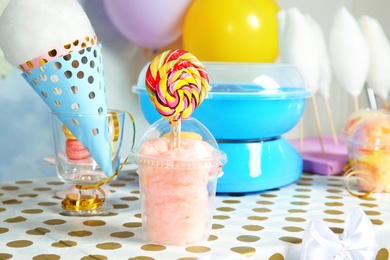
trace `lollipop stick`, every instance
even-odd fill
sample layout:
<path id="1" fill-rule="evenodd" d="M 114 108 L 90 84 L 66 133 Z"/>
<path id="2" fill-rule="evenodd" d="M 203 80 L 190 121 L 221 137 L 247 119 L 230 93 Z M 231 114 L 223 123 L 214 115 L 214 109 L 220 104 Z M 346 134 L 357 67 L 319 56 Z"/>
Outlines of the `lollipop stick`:
<path id="1" fill-rule="evenodd" d="M 354 97 L 354 105 L 355 111 L 358 111 L 359 109 L 358 97 Z"/>
<path id="2" fill-rule="evenodd" d="M 389 105 L 387 99 L 385 99 L 383 100 L 384 108 L 385 110 L 389 110 Z"/>
<path id="3" fill-rule="evenodd" d="M 313 94 L 312 99 L 313 107 L 314 109 L 316 122 L 318 134 L 321 146 L 322 154 L 323 156 L 324 154 L 324 148 L 322 136 L 322 131 L 321 129 L 317 106 L 315 97 Z"/>
<path id="4" fill-rule="evenodd" d="M 304 143 L 303 138 L 303 117 L 301 117 L 299 121 L 299 129 L 300 145 L 300 150 L 303 150 Z"/>
<path id="5" fill-rule="evenodd" d="M 176 148 L 179 148 L 180 147 L 181 135 L 181 120 L 180 118 L 176 126 Z"/>
<path id="6" fill-rule="evenodd" d="M 173 149 L 174 147 L 175 131 L 174 132 L 175 128 L 175 127 L 171 122 L 170 127 L 171 125 L 170 134 L 170 139 L 169 137 L 170 141 L 170 149 Z"/>
<path id="7" fill-rule="evenodd" d="M 332 134 L 335 146 L 336 145 L 338 145 L 338 141 L 335 129 L 334 124 L 332 113 L 330 108 L 329 99 L 325 99 L 325 104 L 329 120 Z"/>

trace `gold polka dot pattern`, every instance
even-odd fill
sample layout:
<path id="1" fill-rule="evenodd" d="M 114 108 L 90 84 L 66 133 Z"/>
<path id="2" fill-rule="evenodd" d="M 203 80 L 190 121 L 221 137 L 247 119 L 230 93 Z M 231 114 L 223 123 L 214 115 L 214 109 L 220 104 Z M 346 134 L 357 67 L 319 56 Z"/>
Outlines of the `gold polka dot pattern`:
<path id="1" fill-rule="evenodd" d="M 351 196 L 342 186 L 343 180 L 342 176 L 329 177 L 309 174 L 303 174 L 298 182 L 279 189 L 247 194 L 217 194 L 211 233 L 207 241 L 193 245 L 177 246 L 151 244 L 145 240 L 142 231 L 138 178 L 134 172 L 120 173 L 117 180 L 107 185 L 111 193 L 106 199 L 110 203 L 114 205 L 114 213 L 108 216 L 82 217 L 71 217 L 60 214 L 61 200 L 54 195 L 59 191 L 69 187 L 54 177 L 42 180 L 13 181 L 0 183 L 0 236 L 1 242 L 0 259 L 30 259 L 47 260 L 68 259 L 71 251 L 72 259 L 87 260 L 123 259 L 142 260 L 172 259 L 179 260 L 212 259 L 265 259 L 272 260 L 299 259 L 302 237 L 306 227 L 312 219 L 319 219 L 335 233 L 340 234 L 344 231 L 345 219 L 348 213 L 356 207 L 361 207 L 382 237 L 377 259 L 389 260 L 390 245 L 386 244 L 390 239 L 390 194 L 374 194 L 369 197 L 361 199 Z"/>

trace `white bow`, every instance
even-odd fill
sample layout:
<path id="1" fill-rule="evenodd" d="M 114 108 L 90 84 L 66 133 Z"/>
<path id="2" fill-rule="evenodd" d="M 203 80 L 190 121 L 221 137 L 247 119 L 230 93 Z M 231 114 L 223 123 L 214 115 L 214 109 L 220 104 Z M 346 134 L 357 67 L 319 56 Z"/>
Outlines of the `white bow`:
<path id="1" fill-rule="evenodd" d="M 304 260 L 319 259 L 328 260 L 332 259 L 339 260 L 375 259 L 379 249 L 378 245 L 376 242 L 375 232 L 371 222 L 362 210 L 359 208 L 350 213 L 347 217 L 345 223 L 344 233 L 338 236 L 334 233 L 323 223 L 317 220 L 312 220 L 309 224 L 303 235 L 302 248 L 300 260 Z"/>

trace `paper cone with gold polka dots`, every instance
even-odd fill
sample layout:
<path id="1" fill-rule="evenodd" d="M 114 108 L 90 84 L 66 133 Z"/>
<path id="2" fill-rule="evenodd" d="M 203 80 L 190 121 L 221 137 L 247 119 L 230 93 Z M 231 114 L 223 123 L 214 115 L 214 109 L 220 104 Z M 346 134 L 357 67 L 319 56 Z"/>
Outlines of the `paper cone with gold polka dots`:
<path id="1" fill-rule="evenodd" d="M 95 45 L 71 53 L 51 61 L 22 74 L 31 86 L 52 111 L 56 112 L 58 117 L 68 128 L 83 146 L 87 148 L 91 156 L 102 169 L 109 178 L 113 173 L 109 137 L 107 117 L 97 115 L 108 113 L 103 72 L 103 67 L 102 50 L 101 45 Z M 81 115 L 95 115 L 94 117 Z"/>

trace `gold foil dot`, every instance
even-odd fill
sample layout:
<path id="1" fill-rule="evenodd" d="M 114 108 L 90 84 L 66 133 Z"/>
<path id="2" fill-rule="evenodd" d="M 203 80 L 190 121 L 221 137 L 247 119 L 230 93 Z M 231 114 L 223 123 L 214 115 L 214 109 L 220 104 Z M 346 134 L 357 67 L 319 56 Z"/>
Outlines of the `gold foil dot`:
<path id="1" fill-rule="evenodd" d="M 4 208 L 0 208 L 0 213 L 6 211 L 6 209 Z"/>
<path id="2" fill-rule="evenodd" d="M 327 189 L 326 191 L 330 193 L 342 193 L 343 191 L 342 190 L 334 189 Z"/>
<path id="3" fill-rule="evenodd" d="M 137 256 L 133 258 L 129 258 L 128 260 L 154 260 L 156 259 L 151 257 L 145 256 Z M 179 260 L 181 258 L 177 259 Z M 197 259 L 196 257 L 195 259 Z"/>
<path id="4" fill-rule="evenodd" d="M 142 217 L 141 213 L 137 213 L 139 214 L 134 214 L 134 217 L 139 218 L 141 219 Z"/>
<path id="5" fill-rule="evenodd" d="M 18 240 L 14 241 L 11 241 L 6 244 L 8 247 L 15 248 L 22 248 L 31 246 L 33 243 L 32 241 L 26 240 Z"/>
<path id="6" fill-rule="evenodd" d="M 268 201 L 256 201 L 256 204 L 263 205 L 272 205 L 276 203 L 269 201 Z"/>
<path id="7" fill-rule="evenodd" d="M 242 203 L 238 200 L 224 200 L 221 202 L 228 204 L 239 204 Z"/>
<path id="8" fill-rule="evenodd" d="M 381 215 L 381 213 L 377 211 L 364 211 L 366 215 L 371 216 L 376 216 Z"/>
<path id="9" fill-rule="evenodd" d="M 260 237 L 256 236 L 246 235 L 240 235 L 242 236 L 238 236 L 236 239 L 241 242 L 246 242 L 250 243 L 252 242 L 256 242 L 260 240 Z"/>
<path id="10" fill-rule="evenodd" d="M 53 247 L 62 248 L 70 248 L 75 246 L 78 244 L 74 241 L 68 240 L 60 240 L 60 241 L 53 243 L 52 244 Z"/>
<path id="11" fill-rule="evenodd" d="M 35 256 L 31 259 L 34 260 L 57 260 L 61 259 L 61 257 L 57 255 L 51 254 L 42 254 L 40 255 Z"/>
<path id="12" fill-rule="evenodd" d="M 325 210 L 324 213 L 334 215 L 339 215 L 344 214 L 344 212 L 336 210 Z"/>
<path id="13" fill-rule="evenodd" d="M 299 227 L 291 226 L 285 226 L 287 227 L 283 227 L 282 229 L 287 231 L 290 232 L 300 232 L 304 231 L 304 229 Z"/>
<path id="14" fill-rule="evenodd" d="M 247 217 L 248 220 L 261 221 L 267 220 L 269 218 L 267 217 L 254 216 L 251 216 Z"/>
<path id="15" fill-rule="evenodd" d="M 41 191 L 39 192 L 43 191 L 41 192 L 45 191 L 48 191 L 53 190 L 51 188 L 47 187 L 42 187 L 33 189 L 35 191 Z"/>
<path id="16" fill-rule="evenodd" d="M 88 221 L 84 221 L 83 224 L 87 226 L 95 227 L 102 226 L 106 225 L 106 222 L 101 220 L 86 220 Z"/>
<path id="17" fill-rule="evenodd" d="M 145 251 L 162 251 L 166 249 L 166 247 L 162 245 L 150 244 L 146 244 L 142 246 L 141 245 L 141 249 Z"/>
<path id="18" fill-rule="evenodd" d="M 216 209 L 217 211 L 228 212 L 235 211 L 235 209 L 230 207 L 220 207 Z"/>
<path id="19" fill-rule="evenodd" d="M 18 223 L 26 221 L 27 219 L 21 216 L 16 216 L 18 217 L 11 218 L 4 220 L 4 222 L 9 223 Z"/>
<path id="20" fill-rule="evenodd" d="M 302 239 L 301 238 L 286 236 L 282 237 L 280 237 L 279 240 L 289 243 L 294 244 L 298 244 L 302 243 Z"/>
<path id="21" fill-rule="evenodd" d="M 124 223 L 123 226 L 129 228 L 138 228 L 142 226 L 142 223 L 140 222 L 127 222 L 129 223 Z"/>
<path id="22" fill-rule="evenodd" d="M 46 235 L 46 234 L 51 232 L 50 230 L 43 228 L 37 228 L 30 230 L 26 231 L 27 234 L 32 235 Z"/>
<path id="23" fill-rule="evenodd" d="M 43 210 L 41 209 L 29 209 L 21 211 L 26 214 L 39 214 L 43 212 Z"/>
<path id="24" fill-rule="evenodd" d="M 283 255 L 279 253 L 275 253 L 275 254 L 271 256 L 268 260 L 284 260 L 284 259 Z"/>
<path id="25" fill-rule="evenodd" d="M 266 213 L 271 212 L 271 210 L 267 208 L 254 208 L 252 209 L 254 212 L 261 213 Z"/>
<path id="26" fill-rule="evenodd" d="M 234 252 L 244 256 L 246 257 L 250 257 L 254 255 L 256 251 L 256 249 L 252 247 L 247 247 L 242 246 L 238 247 L 234 247 L 229 249 Z"/>
<path id="27" fill-rule="evenodd" d="M 264 229 L 264 227 L 256 225 L 244 225 L 242 228 L 248 231 L 259 231 Z"/>
<path id="28" fill-rule="evenodd" d="M 327 186 L 334 187 L 343 187 L 343 184 L 327 184 Z"/>
<path id="29" fill-rule="evenodd" d="M 127 185 L 124 183 L 110 183 L 109 185 L 110 187 L 114 187 L 119 188 L 120 187 L 124 187 Z"/>
<path id="30" fill-rule="evenodd" d="M 293 217 L 286 217 L 285 219 L 286 221 L 295 222 L 304 222 L 307 220 L 303 218 Z"/>
<path id="31" fill-rule="evenodd" d="M 208 241 L 214 241 L 218 240 L 218 236 L 212 235 L 210 235 L 208 239 Z"/>
<path id="32" fill-rule="evenodd" d="M 92 235 L 93 233 L 89 231 L 85 230 L 74 230 L 76 231 L 72 231 L 68 233 L 69 236 L 74 237 L 87 237 Z"/>
<path id="33" fill-rule="evenodd" d="M 6 200 L 2 202 L 3 204 L 8 205 L 13 205 L 22 204 L 22 201 L 17 200 L 13 199 L 9 200 Z"/>
<path id="34" fill-rule="evenodd" d="M 50 57 L 56 57 L 57 55 L 57 50 L 55 49 L 53 49 L 49 51 L 48 54 Z"/>
<path id="35" fill-rule="evenodd" d="M 313 181 L 313 178 L 309 177 L 301 177 L 300 180 L 303 181 Z"/>
<path id="36" fill-rule="evenodd" d="M 22 198 L 25 197 L 34 198 L 38 196 L 38 194 L 21 194 L 19 195 L 17 196 Z"/>
<path id="37" fill-rule="evenodd" d="M 19 190 L 19 187 L 17 186 L 4 186 L 0 188 L 3 190 L 8 191 L 12 191 Z"/>
<path id="38" fill-rule="evenodd" d="M 306 189 L 298 188 L 300 189 L 295 189 L 295 191 L 300 192 L 311 192 L 311 189 Z"/>
<path id="39" fill-rule="evenodd" d="M 298 201 L 294 201 L 290 203 L 293 205 L 302 206 L 304 206 L 310 204 L 307 202 Z"/>
<path id="40" fill-rule="evenodd" d="M 367 203 L 361 203 L 360 205 L 362 206 L 371 208 L 378 207 L 378 205 L 377 204 Z"/>
<path id="41" fill-rule="evenodd" d="M 312 186 L 312 183 L 299 182 L 295 184 L 298 186 Z"/>
<path id="42" fill-rule="evenodd" d="M 134 236 L 134 233 L 133 232 L 123 231 L 121 232 L 115 232 L 110 234 L 111 237 L 122 238 L 129 238 Z"/>
<path id="43" fill-rule="evenodd" d="M 330 227 L 331 230 L 336 234 L 341 234 L 345 231 L 344 230 L 343 228 L 334 227 Z"/>
<path id="44" fill-rule="evenodd" d="M 382 260 L 389 259 L 389 251 L 385 248 L 383 248 L 379 250 L 376 257 L 377 260 Z"/>
<path id="45" fill-rule="evenodd" d="M 43 206 L 52 206 L 57 205 L 57 203 L 51 202 L 41 202 L 36 205 Z"/>
<path id="46" fill-rule="evenodd" d="M 375 225 L 382 225 L 384 222 L 382 220 L 376 219 L 371 219 L 372 224 Z"/>
<path id="47" fill-rule="evenodd" d="M 100 249 L 107 250 L 115 250 L 121 248 L 122 246 L 121 244 L 113 242 L 108 242 L 104 243 L 98 244 L 95 246 Z"/>
<path id="48" fill-rule="evenodd" d="M 61 225 L 65 223 L 66 223 L 66 221 L 61 219 L 49 219 L 51 220 L 47 220 L 42 223 L 53 226 L 56 225 Z"/>
<path id="49" fill-rule="evenodd" d="M 8 232 L 10 230 L 7 228 L 0 227 L 0 234 L 3 234 Z"/>
<path id="50" fill-rule="evenodd" d="M 268 194 L 267 193 L 259 195 L 262 197 L 269 198 L 274 198 L 278 196 L 274 194 Z"/>
<path id="51" fill-rule="evenodd" d="M 131 197 L 124 197 L 120 198 L 121 200 L 128 201 L 135 201 L 139 200 L 139 198 L 134 196 L 129 196 Z"/>
<path id="52" fill-rule="evenodd" d="M 307 199 L 305 198 L 310 198 L 310 196 L 308 195 L 293 195 L 293 197 L 298 198 Z"/>
<path id="53" fill-rule="evenodd" d="M 340 207 L 344 206 L 344 204 L 340 202 L 326 202 L 325 205 L 331 207 Z"/>
<path id="54" fill-rule="evenodd" d="M 105 256 L 101 255 L 87 255 L 89 256 L 85 256 L 80 259 L 81 260 L 105 260 L 109 259 Z"/>
<path id="55" fill-rule="evenodd" d="M 31 184 L 33 183 L 33 181 L 27 180 L 18 180 L 20 181 L 16 181 L 15 183 L 20 185 Z"/>
<path id="56" fill-rule="evenodd" d="M 291 213 L 306 213 L 307 211 L 308 210 L 298 209 L 289 209 L 288 212 Z"/>
<path id="57" fill-rule="evenodd" d="M 360 200 L 372 201 L 376 201 L 376 199 L 372 197 L 363 197 L 359 199 L 362 199 Z"/>
<path id="58" fill-rule="evenodd" d="M 209 247 L 201 246 L 189 246 L 191 247 L 187 247 L 185 250 L 192 253 L 205 253 L 210 251 L 211 249 Z"/>
<path id="59" fill-rule="evenodd" d="M 222 215 L 215 215 L 214 214 L 213 219 L 224 220 L 230 219 L 230 216 Z"/>
<path id="60" fill-rule="evenodd" d="M 331 218 L 326 218 L 322 220 L 326 221 L 324 222 L 337 223 L 344 223 L 344 220 Z"/>
<path id="61" fill-rule="evenodd" d="M 212 229 L 214 230 L 218 229 L 222 229 L 226 226 L 219 224 L 212 224 Z"/>
<path id="62" fill-rule="evenodd" d="M 129 205 L 125 204 L 113 204 L 114 209 L 124 209 L 129 208 Z"/>

